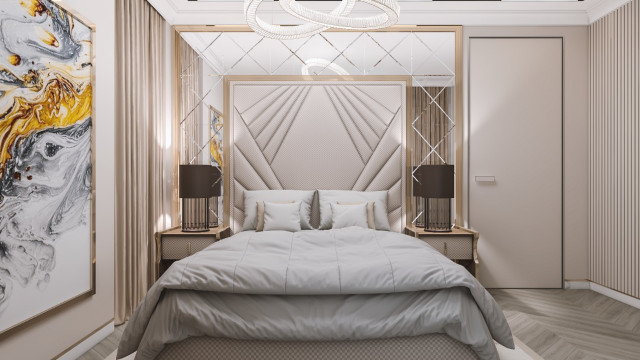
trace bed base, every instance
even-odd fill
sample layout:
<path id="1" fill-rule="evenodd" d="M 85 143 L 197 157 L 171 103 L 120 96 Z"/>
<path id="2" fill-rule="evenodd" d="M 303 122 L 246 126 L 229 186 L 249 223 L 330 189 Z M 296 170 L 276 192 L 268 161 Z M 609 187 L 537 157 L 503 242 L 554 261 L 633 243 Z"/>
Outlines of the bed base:
<path id="1" fill-rule="evenodd" d="M 276 341 L 242 340 L 208 337 L 192 337 L 176 343 L 168 344 L 156 359 L 161 360 L 173 360 L 177 359 L 202 360 L 220 359 L 231 360 L 250 359 L 273 360 L 292 359 L 317 360 L 380 360 L 385 359 L 422 360 L 428 359 L 449 360 L 475 360 L 479 359 L 470 347 L 444 334 L 430 334 L 418 336 L 355 341 Z"/>

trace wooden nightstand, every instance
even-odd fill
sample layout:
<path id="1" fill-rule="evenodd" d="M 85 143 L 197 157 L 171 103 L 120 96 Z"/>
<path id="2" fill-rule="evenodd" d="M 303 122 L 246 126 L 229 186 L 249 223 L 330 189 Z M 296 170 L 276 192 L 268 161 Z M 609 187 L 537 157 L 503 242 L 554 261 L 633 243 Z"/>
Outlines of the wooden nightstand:
<path id="1" fill-rule="evenodd" d="M 230 236 L 231 232 L 229 226 L 221 226 L 209 229 L 207 232 L 182 232 L 180 227 L 175 227 L 155 234 L 156 242 L 156 272 L 158 277 L 175 261 L 182 259 L 199 251 L 219 240 Z"/>
<path id="2" fill-rule="evenodd" d="M 479 263 L 477 255 L 477 244 L 479 235 L 478 232 L 455 226 L 451 232 L 444 233 L 432 232 L 428 232 L 421 228 L 411 226 L 405 228 L 405 234 L 419 238 L 427 243 L 455 262 L 463 266 L 472 274 L 477 278 L 478 274 L 478 267 Z"/>

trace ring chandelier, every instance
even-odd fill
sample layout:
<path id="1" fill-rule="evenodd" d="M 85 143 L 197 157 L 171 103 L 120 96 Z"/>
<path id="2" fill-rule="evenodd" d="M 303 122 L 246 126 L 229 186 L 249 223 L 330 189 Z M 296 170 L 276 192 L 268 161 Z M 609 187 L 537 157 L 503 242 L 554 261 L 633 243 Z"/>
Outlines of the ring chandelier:
<path id="1" fill-rule="evenodd" d="M 398 21 L 400 9 L 396 0 L 341 0 L 339 5 L 330 12 L 326 13 L 314 10 L 299 4 L 296 0 L 278 0 L 284 11 L 305 21 L 304 25 L 290 26 L 283 26 L 270 24 L 257 17 L 257 10 L 263 0 L 245 0 L 244 7 L 247 24 L 257 33 L 266 37 L 283 40 L 301 38 L 311 36 L 331 28 L 352 29 L 365 31 L 383 28 L 393 25 Z M 357 2 L 361 2 L 376 7 L 384 13 L 366 17 L 348 17 Z"/>

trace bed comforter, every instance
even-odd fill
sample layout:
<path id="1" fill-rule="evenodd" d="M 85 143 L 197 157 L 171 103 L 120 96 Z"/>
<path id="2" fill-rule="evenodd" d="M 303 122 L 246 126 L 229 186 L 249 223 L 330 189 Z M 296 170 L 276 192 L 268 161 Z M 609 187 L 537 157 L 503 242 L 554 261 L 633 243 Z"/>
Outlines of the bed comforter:
<path id="1" fill-rule="evenodd" d="M 118 359 L 137 351 L 135 359 L 152 359 L 159 354 L 165 344 L 179 341 L 191 336 L 206 336 L 242 339 L 323 341 L 350 340 L 443 333 L 471 346 L 481 359 L 499 359 L 493 340 L 509 348 L 514 348 L 511 332 L 502 311 L 491 296 L 471 274 L 419 239 L 396 233 L 355 228 L 337 230 L 288 232 L 242 232 L 212 245 L 206 249 L 173 264 L 152 287 L 133 314 L 123 334 L 117 355 Z"/>

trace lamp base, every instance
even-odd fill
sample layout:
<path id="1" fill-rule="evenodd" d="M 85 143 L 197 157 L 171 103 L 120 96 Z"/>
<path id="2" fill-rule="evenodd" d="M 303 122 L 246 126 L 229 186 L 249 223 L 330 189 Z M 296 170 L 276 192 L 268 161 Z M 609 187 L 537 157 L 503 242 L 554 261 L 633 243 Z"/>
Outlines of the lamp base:
<path id="1" fill-rule="evenodd" d="M 205 232 L 209 231 L 209 198 L 182 198 L 182 232 Z"/>
<path id="2" fill-rule="evenodd" d="M 424 232 L 430 232 L 443 233 L 452 232 L 451 215 L 451 198 L 425 198 L 424 213 L 425 211 Z"/>
<path id="3" fill-rule="evenodd" d="M 436 229 L 425 227 L 424 230 L 426 232 L 443 233 L 445 233 L 452 232 L 452 228 L 448 228 L 442 229 L 438 228 Z"/>
<path id="4" fill-rule="evenodd" d="M 217 228 L 219 224 L 219 215 L 218 217 L 219 209 L 218 207 L 219 205 L 217 196 L 209 198 L 209 210 L 208 208 L 209 214 L 209 228 Z"/>
<path id="5" fill-rule="evenodd" d="M 205 229 L 200 229 L 196 230 L 190 229 L 186 228 L 188 229 L 182 228 L 181 230 L 182 232 L 193 233 L 207 232 L 211 229 L 209 227 Z"/>

